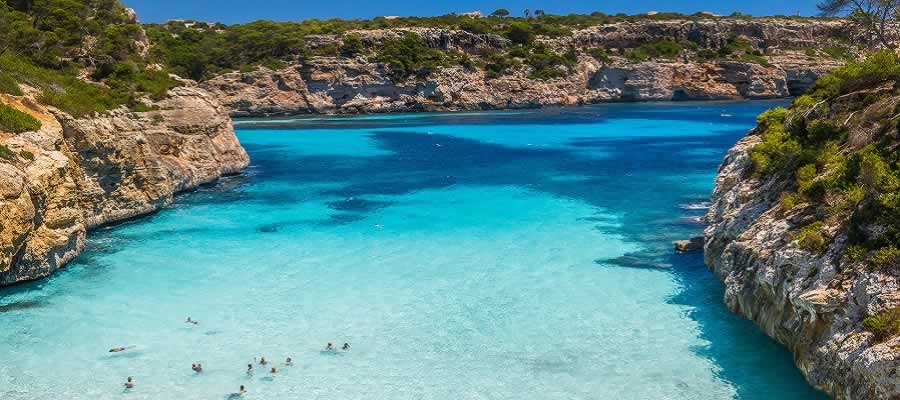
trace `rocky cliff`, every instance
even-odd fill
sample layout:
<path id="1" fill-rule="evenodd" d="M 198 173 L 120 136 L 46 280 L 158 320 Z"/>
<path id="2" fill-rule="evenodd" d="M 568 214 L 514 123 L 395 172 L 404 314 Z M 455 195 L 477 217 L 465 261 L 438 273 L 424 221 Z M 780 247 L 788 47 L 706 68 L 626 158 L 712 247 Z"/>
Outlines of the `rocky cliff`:
<path id="1" fill-rule="evenodd" d="M 819 175 L 810 181 L 809 173 L 762 175 L 754 172 L 753 152 L 767 140 L 763 123 L 731 149 L 718 171 L 705 237 L 705 263 L 726 284 L 725 302 L 730 309 L 753 321 L 767 334 L 784 345 L 794 354 L 795 361 L 812 385 L 839 399 L 900 399 L 900 337 L 895 332 L 897 321 L 878 316 L 889 326 L 879 338 L 865 322 L 868 317 L 885 315 L 900 305 L 900 265 L 890 250 L 866 252 L 863 246 L 852 244 L 854 240 L 864 245 L 886 240 L 892 227 L 879 221 L 862 225 L 863 238 L 853 238 L 853 225 L 871 213 L 879 198 L 878 189 L 867 177 L 866 164 L 853 164 L 856 159 L 876 160 L 871 154 L 896 154 L 898 142 L 895 115 L 900 99 L 892 83 L 879 88 L 868 88 L 818 101 L 807 97 L 795 103 L 785 119 L 783 130 L 794 137 L 828 131 L 810 127 L 833 123 L 829 139 L 840 146 L 826 145 L 818 162 L 805 170 L 819 171 Z M 877 84 L 880 78 L 858 81 Z M 839 87 L 852 87 L 846 80 Z M 880 256 L 880 266 L 872 266 Z"/>
<path id="2" fill-rule="evenodd" d="M 0 101 L 41 120 L 40 130 L 16 134 L 0 132 L 0 144 L 11 150 L 11 155 L 0 157 L 0 286 L 47 276 L 75 257 L 84 247 L 86 234 L 91 228 L 155 211 L 171 202 L 175 194 L 214 180 L 223 175 L 236 173 L 249 164 L 249 158 L 235 137 L 228 113 L 209 93 L 189 83 L 170 90 L 166 98 L 153 104 L 150 111 L 137 113 L 122 108 L 106 113 L 77 119 L 61 111 L 41 105 L 30 96 L 1 95 Z"/>
<path id="3" fill-rule="evenodd" d="M 376 62 L 372 53 L 354 57 L 313 57 L 277 70 L 262 68 L 252 71 L 225 73 L 203 83 L 203 87 L 216 94 L 235 116 L 251 116 L 313 113 L 317 114 L 473 110 L 538 107 L 548 105 L 571 105 L 619 101 L 649 101 L 778 98 L 801 94 L 820 76 L 843 62 L 816 50 L 844 41 L 847 34 L 843 21 L 820 21 L 804 22 L 781 19 L 757 20 L 724 19 L 705 21 L 686 21 L 626 22 L 586 28 L 560 38 L 538 38 L 537 43 L 558 50 L 575 49 L 577 60 L 564 76 L 545 80 L 529 77 L 530 67 L 521 64 L 498 76 L 488 75 L 484 69 L 458 66 L 439 68 L 422 78 L 399 81 L 392 79 L 387 65 Z M 401 29 L 354 32 L 368 48 L 375 48 L 388 39 L 400 37 L 405 32 L 415 32 L 426 46 L 465 53 L 476 59 L 485 54 L 500 52 L 511 46 L 510 41 L 496 35 L 476 35 L 468 32 L 426 28 Z M 637 61 L 624 55 L 626 50 L 662 41 L 688 44 L 697 48 L 675 57 Z M 696 52 L 705 49 L 714 53 L 733 42 L 741 37 L 759 56 L 752 60 L 696 57 Z M 340 43 L 341 35 L 319 36 L 306 40 L 314 48 Z M 603 49 L 611 55 L 602 61 L 590 55 L 591 49 Z"/>

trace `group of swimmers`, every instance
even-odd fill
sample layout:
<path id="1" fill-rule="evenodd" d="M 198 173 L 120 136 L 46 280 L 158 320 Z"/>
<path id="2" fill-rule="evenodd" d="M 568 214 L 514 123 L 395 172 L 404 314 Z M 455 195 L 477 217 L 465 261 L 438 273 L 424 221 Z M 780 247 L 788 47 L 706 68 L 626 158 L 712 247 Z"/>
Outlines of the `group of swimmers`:
<path id="1" fill-rule="evenodd" d="M 239 391 L 231 394 L 230 398 L 243 396 L 247 392 L 244 385 L 240 385 Z M 114 347 L 108 352 L 119 352 L 134 348 L 134 344 L 128 346 Z M 132 389 L 136 386 L 132 377 L 128 377 L 124 385 L 126 389 Z M 193 363 L 191 369 L 196 373 L 201 373 L 203 370 L 201 363 Z M 328 342 L 324 351 L 336 351 L 337 349 L 332 342 Z M 247 375 L 253 375 L 254 371 L 252 362 L 247 365 Z M 291 357 L 287 357 L 284 363 L 285 366 L 293 366 L 294 364 Z M 259 359 L 258 364 L 265 366 L 268 362 L 262 355 Z M 185 323 L 197 325 L 199 322 L 188 317 Z M 345 342 L 340 349 L 346 351 L 350 349 L 350 344 Z M 274 375 L 278 372 L 276 367 L 272 366 L 269 372 Z M 254 357 L 253 361 L 255 364 L 258 360 Z"/>

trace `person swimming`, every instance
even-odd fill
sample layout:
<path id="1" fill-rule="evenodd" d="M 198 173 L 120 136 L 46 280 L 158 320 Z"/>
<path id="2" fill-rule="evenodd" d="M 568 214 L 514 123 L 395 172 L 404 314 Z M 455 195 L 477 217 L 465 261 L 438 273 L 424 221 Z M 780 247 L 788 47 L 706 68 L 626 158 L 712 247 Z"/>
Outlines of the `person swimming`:
<path id="1" fill-rule="evenodd" d="M 115 347 L 109 350 L 109 352 L 113 353 L 120 352 L 137 347 L 133 345 L 131 345 L 129 346 Z"/>
<path id="2" fill-rule="evenodd" d="M 334 350 L 333 344 L 331 342 L 327 342 L 326 350 Z"/>
<path id="3" fill-rule="evenodd" d="M 127 381 L 124 385 L 126 389 L 130 389 L 134 388 L 135 385 L 132 377 L 128 377 L 127 380 Z"/>
<path id="4" fill-rule="evenodd" d="M 266 357 L 261 357 L 259 363 L 261 365 L 266 365 L 267 363 L 266 359 L 264 358 Z"/>
<path id="5" fill-rule="evenodd" d="M 252 364 L 248 364 L 247 373 L 249 375 L 253 374 L 253 366 Z"/>
<path id="6" fill-rule="evenodd" d="M 193 321 L 189 315 L 184 323 L 190 323 L 195 325 L 199 324 L 199 321 L 194 320 Z"/>
<path id="7" fill-rule="evenodd" d="M 234 399 L 243 397 L 243 395 L 247 393 L 246 389 L 245 389 L 244 385 L 240 385 L 239 391 L 234 393 L 232 393 L 226 398 L 230 399 Z"/>
<path id="8" fill-rule="evenodd" d="M 290 366 L 294 365 L 293 364 L 292 359 L 291 357 L 287 357 L 286 362 L 285 360 L 285 365 Z"/>
<path id="9" fill-rule="evenodd" d="M 192 370 L 193 370 L 198 373 L 202 372 L 202 365 L 199 363 L 195 364 L 192 364 Z"/>
<path id="10" fill-rule="evenodd" d="M 342 350 L 349 350 L 350 348 L 350 344 L 345 342 L 342 347 Z"/>
<path id="11" fill-rule="evenodd" d="M 270 371 L 270 373 L 274 374 L 278 372 L 277 371 L 276 367 L 273 366 Z"/>

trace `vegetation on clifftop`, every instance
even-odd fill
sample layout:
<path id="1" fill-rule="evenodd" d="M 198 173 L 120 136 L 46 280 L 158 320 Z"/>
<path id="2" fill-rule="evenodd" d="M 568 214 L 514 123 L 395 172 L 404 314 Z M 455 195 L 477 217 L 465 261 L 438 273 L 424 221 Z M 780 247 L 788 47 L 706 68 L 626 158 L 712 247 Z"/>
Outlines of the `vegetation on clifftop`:
<path id="1" fill-rule="evenodd" d="M 779 204 L 784 214 L 800 206 L 816 220 L 801 228 L 794 237 L 800 247 L 816 253 L 823 251 L 831 240 L 824 227 L 836 226 L 849 237 L 849 244 L 844 254 L 853 261 L 863 261 L 875 269 L 900 269 L 900 125 L 897 117 L 900 113 L 900 61 L 894 51 L 879 51 L 871 54 L 863 60 L 850 63 L 821 78 L 807 94 L 796 99 L 789 109 L 778 108 L 767 111 L 758 117 L 762 142 L 750 151 L 755 175 L 761 179 L 789 177 L 793 182 L 788 191 L 781 195 Z"/>
<path id="2" fill-rule="evenodd" d="M 634 62 L 682 57 L 700 61 L 723 60 L 727 59 L 768 65 L 765 50 L 757 48 L 747 39 L 735 35 L 722 46 L 703 48 L 707 43 L 671 38 L 636 44 L 632 47 L 615 49 L 583 44 L 570 48 L 548 45 L 545 40 L 572 36 L 574 30 L 620 22 L 679 20 L 715 20 L 723 17 L 701 13 L 690 15 L 667 13 L 631 16 L 602 14 L 554 16 L 542 13 L 535 16 L 513 17 L 496 14 L 480 18 L 454 14 L 432 17 L 375 18 L 370 20 L 312 19 L 299 22 L 256 21 L 244 24 L 229 25 L 180 20 L 145 26 L 152 46 L 151 55 L 155 62 L 169 66 L 174 73 L 197 80 L 204 80 L 227 71 L 248 70 L 261 66 L 278 69 L 289 63 L 304 62 L 315 57 L 365 57 L 369 60 L 387 63 L 393 79 L 423 78 L 437 68 L 459 65 L 468 68 L 483 68 L 489 78 L 496 78 L 521 66 L 526 66 L 528 78 L 537 79 L 551 79 L 569 73 L 577 57 L 583 54 L 606 64 L 615 56 Z M 413 44 L 409 34 L 394 38 L 361 40 L 362 31 L 399 28 L 433 28 L 462 31 L 477 35 L 490 35 L 497 39 L 508 39 L 509 46 L 475 50 L 468 53 L 436 47 L 434 43 Z M 846 46 L 832 44 L 833 52 L 813 52 L 809 57 L 831 57 L 832 53 L 845 55 L 851 53 Z M 753 17 L 737 14 L 727 17 L 734 19 L 748 19 Z"/>
<path id="3" fill-rule="evenodd" d="M 0 92 L 15 95 L 22 95 L 20 83 L 40 90 L 39 100 L 76 116 L 105 111 L 123 105 L 140 110 L 142 103 L 141 97 L 161 98 L 169 88 L 180 85 L 163 70 L 151 69 L 141 53 L 141 46 L 145 46 L 142 28 L 117 0 L 0 0 L 0 25 L 9 29 L 0 29 Z"/>
<path id="4" fill-rule="evenodd" d="M 30 115 L 13 108 L 4 104 L 0 104 L 0 131 L 14 133 L 18 133 L 39 130 L 42 123 Z"/>

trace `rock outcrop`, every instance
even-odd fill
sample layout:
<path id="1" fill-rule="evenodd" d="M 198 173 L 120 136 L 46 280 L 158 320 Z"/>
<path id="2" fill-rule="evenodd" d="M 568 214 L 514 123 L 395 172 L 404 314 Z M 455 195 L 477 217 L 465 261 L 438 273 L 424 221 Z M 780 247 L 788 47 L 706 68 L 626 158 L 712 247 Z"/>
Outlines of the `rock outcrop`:
<path id="1" fill-rule="evenodd" d="M 794 238 L 797 229 L 809 223 L 808 207 L 800 207 L 796 210 L 784 210 L 778 201 L 780 193 L 794 184 L 787 176 L 759 180 L 752 175 L 751 149 L 762 141 L 757 129 L 730 150 L 718 172 L 705 235 L 705 263 L 725 284 L 725 302 L 730 309 L 753 321 L 768 335 L 784 345 L 793 353 L 796 364 L 811 384 L 837 399 L 900 399 L 900 335 L 881 342 L 863 328 L 863 319 L 882 310 L 900 305 L 900 278 L 896 271 L 867 268 L 843 256 L 849 240 L 840 222 L 829 222 L 822 229 L 833 240 L 821 254 L 800 249 Z"/>
<path id="2" fill-rule="evenodd" d="M 481 68 L 447 67 L 437 69 L 424 78 L 399 81 L 391 79 L 387 66 L 374 61 L 374 57 L 313 57 L 278 70 L 262 68 L 253 71 L 225 73 L 203 83 L 203 87 L 215 94 L 236 117 L 299 114 L 334 114 L 505 109 L 627 101 L 712 100 L 779 98 L 801 94 L 821 75 L 840 65 L 841 61 L 816 52 L 846 33 L 843 21 L 822 21 L 806 22 L 783 19 L 725 19 L 692 21 L 653 21 L 609 24 L 576 31 L 571 37 L 537 39 L 542 44 L 563 53 L 567 49 L 578 49 L 577 61 L 563 77 L 545 80 L 530 78 L 528 67 L 522 66 L 491 78 Z M 428 28 L 406 28 L 355 32 L 368 47 L 375 47 L 387 39 L 399 37 L 407 31 L 415 32 L 426 46 L 463 52 L 473 57 L 510 47 L 509 40 L 495 35 L 476 35 L 468 32 Z M 765 62 L 728 59 L 704 61 L 697 57 L 661 58 L 640 62 L 618 55 L 612 50 L 632 48 L 662 40 L 692 44 L 704 49 L 720 49 L 736 37 L 744 38 L 756 51 L 765 52 Z M 340 35 L 319 35 L 306 38 L 311 48 L 320 48 L 339 41 Z M 602 62 L 589 55 L 587 50 L 598 47 L 611 50 L 611 58 Z"/>
<path id="3" fill-rule="evenodd" d="M 100 115 L 76 118 L 33 101 L 31 97 L 2 96 L 0 101 L 40 119 L 42 126 L 38 131 L 15 134 L 0 132 L 0 143 L 16 154 L 10 158 L 0 158 L 0 286 L 43 277 L 62 267 L 82 250 L 88 230 L 94 227 L 152 212 L 170 203 L 175 194 L 239 171 L 249 164 L 248 156 L 236 139 L 228 112 L 208 93 L 188 82 L 188 86 L 171 89 L 166 98 L 153 104 L 154 111 L 135 113 L 122 108 Z"/>
<path id="4" fill-rule="evenodd" d="M 678 61 L 652 61 L 633 63 L 602 64 L 590 57 L 581 56 L 577 66 L 566 77 L 544 81 L 527 78 L 527 71 L 520 70 L 502 77 L 487 79 L 483 71 L 459 67 L 445 68 L 430 75 L 426 80 L 397 83 L 390 79 L 384 65 L 358 60 L 323 58 L 277 70 L 262 68 L 249 72 L 229 72 L 202 83 L 203 87 L 214 93 L 236 117 L 299 114 L 336 114 L 507 109 L 629 101 L 716 100 L 782 98 L 802 93 L 820 76 L 839 65 L 837 61 L 808 63 L 796 58 L 783 57 L 778 64 L 764 65 L 732 61 L 701 63 Z"/>

